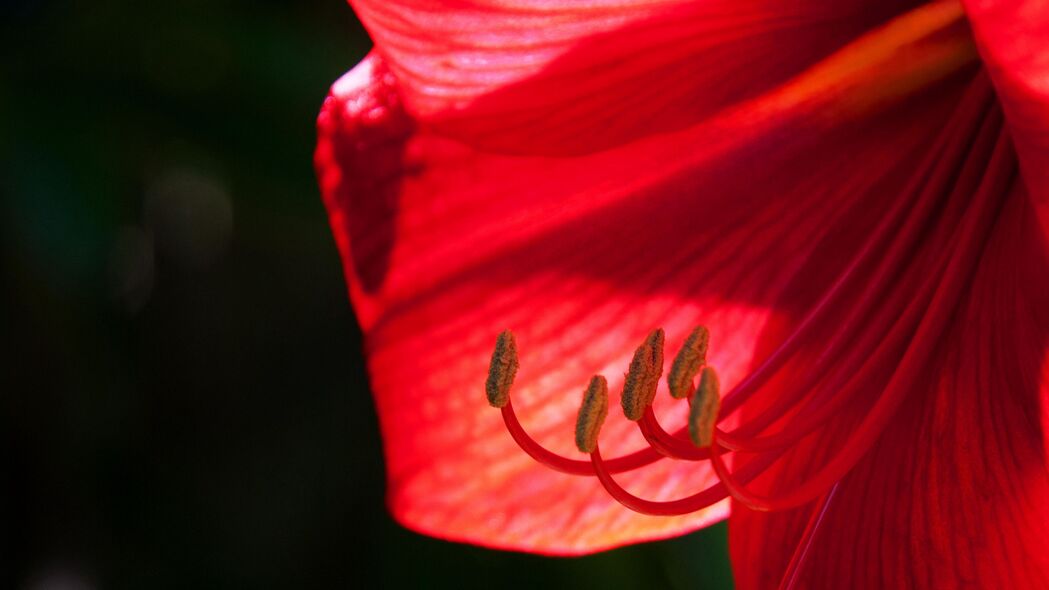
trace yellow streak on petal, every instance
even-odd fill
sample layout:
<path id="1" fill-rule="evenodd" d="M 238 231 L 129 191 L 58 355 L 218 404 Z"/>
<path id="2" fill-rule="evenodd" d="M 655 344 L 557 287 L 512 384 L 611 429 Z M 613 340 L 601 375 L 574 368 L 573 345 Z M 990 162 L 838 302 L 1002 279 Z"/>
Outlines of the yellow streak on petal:
<path id="1" fill-rule="evenodd" d="M 957 71 L 977 58 L 977 53 L 960 4 L 954 0 L 944 0 L 919 7 L 862 36 L 812 67 L 770 95 L 765 107 L 773 111 L 792 110 L 809 102 L 814 107 L 832 107 L 826 114 L 855 115 L 911 93 Z"/>

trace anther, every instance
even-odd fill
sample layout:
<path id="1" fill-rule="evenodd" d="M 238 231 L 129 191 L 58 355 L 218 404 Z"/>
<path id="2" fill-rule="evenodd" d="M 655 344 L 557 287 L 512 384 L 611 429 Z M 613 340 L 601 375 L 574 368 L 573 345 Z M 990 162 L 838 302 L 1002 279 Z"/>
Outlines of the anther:
<path id="1" fill-rule="evenodd" d="M 627 418 L 634 421 L 641 419 L 645 410 L 653 401 L 662 372 L 664 340 L 664 331 L 660 328 L 651 333 L 635 352 L 625 379 L 621 401 L 624 412 Z"/>
<path id="2" fill-rule="evenodd" d="M 719 383 L 716 373 L 712 367 L 703 367 L 698 388 L 692 401 L 689 417 L 689 432 L 692 442 L 699 447 L 708 447 L 712 444 L 713 433 L 720 408 Z"/>
<path id="3" fill-rule="evenodd" d="M 706 356 L 709 340 L 709 332 L 706 327 L 700 326 L 692 331 L 675 357 L 667 378 L 668 385 L 671 396 L 678 399 L 687 398 L 695 391 L 694 378 L 706 362 Z"/>
<path id="4" fill-rule="evenodd" d="M 592 453 L 597 446 L 598 436 L 608 411 L 608 391 L 606 378 L 599 375 L 593 377 L 584 393 L 576 424 L 575 439 L 577 448 L 584 453 Z"/>
<path id="5" fill-rule="evenodd" d="M 499 334 L 492 356 L 485 388 L 488 401 L 492 407 L 501 408 L 507 405 L 511 388 L 519 365 L 514 335 L 510 330 L 506 330 Z"/>

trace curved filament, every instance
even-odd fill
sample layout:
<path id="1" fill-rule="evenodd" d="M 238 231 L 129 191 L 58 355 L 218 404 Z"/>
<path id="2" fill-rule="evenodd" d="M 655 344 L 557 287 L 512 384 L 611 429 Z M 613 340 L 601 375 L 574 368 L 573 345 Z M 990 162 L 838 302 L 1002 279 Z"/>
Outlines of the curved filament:
<path id="1" fill-rule="evenodd" d="M 512 402 L 508 402 L 501 410 L 505 426 L 515 441 L 531 458 L 554 470 L 568 474 L 591 476 L 595 475 L 595 471 L 590 461 L 573 460 L 550 451 L 529 436 L 520 423 L 512 407 Z M 652 463 L 664 457 L 654 449 L 650 447 L 608 461 L 607 469 L 614 473 L 630 471 Z"/>
<path id="2" fill-rule="evenodd" d="M 697 493 L 678 500 L 664 501 L 656 501 L 646 500 L 633 495 L 620 486 L 612 477 L 608 466 L 601 457 L 599 445 L 590 456 L 594 470 L 599 480 L 608 493 L 622 505 L 636 512 L 644 514 L 660 516 L 673 516 L 691 513 L 708 507 L 726 498 L 728 494 L 725 486 L 721 483 L 715 484 Z M 752 461 L 739 470 L 738 477 L 740 481 L 749 482 L 770 466 L 772 461 L 761 457 Z"/>

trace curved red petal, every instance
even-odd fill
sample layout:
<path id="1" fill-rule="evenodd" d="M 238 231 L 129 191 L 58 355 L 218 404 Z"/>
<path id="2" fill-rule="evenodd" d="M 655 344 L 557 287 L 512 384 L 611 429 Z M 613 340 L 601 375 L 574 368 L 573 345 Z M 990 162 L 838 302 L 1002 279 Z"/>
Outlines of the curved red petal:
<path id="1" fill-rule="evenodd" d="M 575 157 L 498 154 L 446 137 L 401 107 L 403 85 L 375 54 L 333 87 L 319 120 L 318 172 L 362 328 L 385 445 L 391 510 L 407 526 L 442 537 L 504 547 L 552 553 L 578 553 L 685 532 L 725 516 L 725 504 L 679 518 L 639 516 L 615 504 L 595 481 L 547 471 L 518 450 L 484 399 L 483 384 L 494 337 L 506 327 L 516 331 L 521 365 L 512 395 L 525 427 L 549 448 L 572 456 L 573 421 L 582 390 L 593 373 L 607 375 L 614 400 L 633 350 L 654 327 L 664 326 L 671 351 L 701 322 L 712 330 L 711 358 L 727 390 L 791 330 L 847 264 L 889 204 L 884 195 L 903 195 L 929 142 L 939 132 L 972 71 L 972 52 L 956 6 L 937 2 L 856 41 L 784 83 L 680 131 L 616 143 L 615 147 Z M 667 462 L 620 476 L 628 490 L 651 499 L 674 499 L 715 481 L 708 467 Z M 645 444 L 635 425 L 613 414 L 602 432 L 601 452 L 610 457 Z M 670 428 L 684 423 L 686 412 L 661 393 L 656 409 Z"/>
<path id="2" fill-rule="evenodd" d="M 965 4 L 983 60 L 990 72 L 1009 121 L 1010 131 L 1018 152 L 1028 190 L 1043 209 L 1049 209 L 1049 41 L 1049 5 L 1043 0 L 1028 0 L 1004 2 L 989 0 L 966 0 Z"/>
<path id="3" fill-rule="evenodd" d="M 740 589 L 789 588 L 1042 588 L 1049 587 L 1049 506 L 1049 471 L 1045 444 L 1049 415 L 1049 246 L 1040 228 L 1035 204 L 1015 173 L 1015 155 L 997 164 L 974 156 L 965 161 L 982 175 L 1001 173 L 1013 179 L 1000 189 L 1001 207 L 971 281 L 934 358 L 876 444 L 836 487 L 824 508 L 814 505 L 779 513 L 759 513 L 735 507 L 730 522 L 730 545 L 737 585 Z M 838 416 L 836 424 L 793 451 L 765 481 L 766 492 L 792 488 L 847 442 L 859 414 Z M 812 535 L 803 534 L 810 522 L 816 523 Z"/>
<path id="4" fill-rule="evenodd" d="M 593 0 L 585 2 L 542 0 L 352 0 L 353 6 L 375 41 L 376 47 L 398 78 L 409 113 L 444 134 L 491 151 L 519 153 L 588 153 L 654 133 L 677 130 L 707 118 L 723 108 L 772 89 L 875 26 L 917 3 L 912 0 L 896 0 L 874 3 L 858 0 L 806 0 L 802 2 L 715 0 Z"/>

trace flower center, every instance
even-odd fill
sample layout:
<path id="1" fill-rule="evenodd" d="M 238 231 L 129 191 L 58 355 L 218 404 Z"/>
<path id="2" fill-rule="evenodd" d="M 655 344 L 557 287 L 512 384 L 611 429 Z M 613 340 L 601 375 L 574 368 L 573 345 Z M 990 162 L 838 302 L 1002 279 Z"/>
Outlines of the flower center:
<path id="1" fill-rule="evenodd" d="M 636 423 L 648 444 L 646 448 L 618 458 L 602 458 L 598 442 L 600 430 L 608 411 L 608 392 L 606 378 L 595 375 L 584 392 L 576 426 L 576 445 L 581 452 L 589 454 L 589 461 L 574 460 L 545 449 L 525 432 L 512 407 L 510 392 L 519 365 L 514 334 L 508 330 L 498 336 L 485 387 L 489 403 L 501 409 L 506 427 L 514 439 L 525 452 L 548 467 L 568 474 L 596 476 L 610 494 L 625 506 L 639 512 L 657 515 L 675 515 L 698 511 L 730 495 L 757 509 L 778 509 L 774 503 L 754 497 L 742 488 L 772 462 L 753 461 L 733 474 L 729 472 L 720 456 L 725 453 L 743 451 L 752 440 L 723 433 L 717 427 L 721 401 L 716 370 L 705 363 L 709 331 L 698 326 L 689 336 L 675 357 L 667 381 L 672 397 L 687 400 L 689 407 L 688 425 L 679 432 L 669 433 L 657 422 L 652 406 L 663 367 L 664 331 L 654 330 L 636 350 L 625 379 L 622 400 L 623 413 Z M 711 462 L 722 483 L 681 500 L 658 502 L 635 497 L 617 484 L 611 474 L 637 469 L 661 459 Z M 729 439 L 731 443 L 722 442 L 721 437 Z M 813 499 L 806 497 L 801 504 Z"/>
<path id="2" fill-rule="evenodd" d="M 513 410 L 510 391 L 519 366 L 514 335 L 507 330 L 498 337 L 486 386 L 489 402 L 500 409 L 509 434 L 527 454 L 552 469 L 574 475 L 596 476 L 611 496 L 631 510 L 652 515 L 678 515 L 701 510 L 729 496 L 750 509 L 766 511 L 794 509 L 822 497 L 824 506 L 837 484 L 876 442 L 910 392 L 920 392 L 925 369 L 935 365 L 937 348 L 962 298 L 1002 205 L 999 198 L 1015 173 L 1009 140 L 1001 132 L 1000 113 L 992 109 L 984 115 L 958 118 L 933 147 L 908 193 L 896 200 L 838 276 L 775 350 L 725 395 L 721 396 L 716 372 L 705 360 L 710 334 L 702 326 L 692 331 L 675 357 L 666 379 L 671 396 L 688 402 L 688 426 L 669 433 L 659 423 L 651 407 L 663 372 L 664 331 L 655 329 L 636 350 L 624 383 L 622 405 L 626 417 L 636 423 L 648 446 L 623 456 L 603 458 L 598 440 L 608 405 L 606 380 L 596 375 L 586 390 L 576 429 L 576 444 L 589 460 L 570 459 L 542 447 L 525 432 Z M 671 501 L 654 501 L 636 497 L 618 485 L 613 475 L 661 461 L 709 461 L 720 482 L 689 496 Z M 846 416 L 853 420 L 840 443 L 826 449 L 826 462 L 806 472 L 800 484 L 767 498 L 754 493 L 746 486 L 799 446 L 800 441 Z M 757 414 L 728 431 L 724 422 L 762 389 L 776 393 Z M 969 92 L 959 110 L 980 113 L 987 100 L 986 83 Z M 799 378 L 777 380 L 775 388 L 764 387 L 800 361 L 806 369 Z M 956 136 L 975 137 L 969 150 L 954 150 Z M 818 343 L 815 359 L 802 355 L 803 343 Z M 982 161 L 980 167 L 956 166 L 957 161 Z M 733 470 L 724 457 L 731 454 Z"/>

